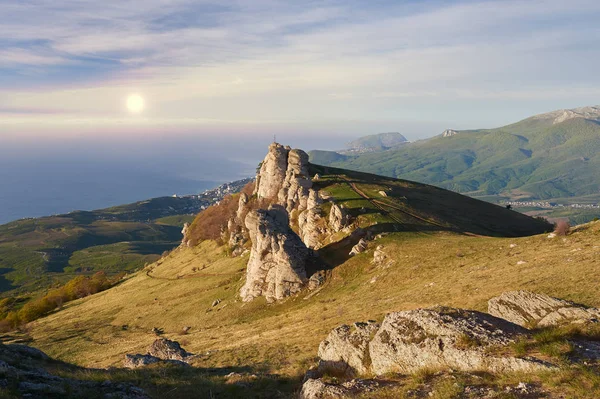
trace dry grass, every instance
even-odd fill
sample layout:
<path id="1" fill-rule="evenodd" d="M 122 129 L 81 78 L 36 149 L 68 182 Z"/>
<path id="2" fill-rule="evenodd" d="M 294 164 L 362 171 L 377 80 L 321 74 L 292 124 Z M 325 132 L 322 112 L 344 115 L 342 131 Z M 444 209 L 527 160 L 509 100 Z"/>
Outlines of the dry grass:
<path id="1" fill-rule="evenodd" d="M 61 311 L 32 323 L 31 333 L 34 345 L 61 359 L 87 366 L 100 367 L 120 365 L 125 353 L 142 352 L 154 339 L 151 328 L 163 327 L 166 336 L 176 339 L 183 326 L 190 326 L 188 351 L 207 354 L 197 363 L 204 367 L 247 366 L 294 375 L 303 370 L 305 360 L 314 357 L 319 343 L 331 329 L 339 324 L 382 317 L 388 312 L 440 304 L 486 311 L 487 299 L 508 290 L 525 289 L 541 292 L 593 306 L 600 306 L 600 295 L 597 290 L 600 279 L 599 247 L 600 223 L 595 223 L 584 229 L 577 229 L 566 239 L 541 236 L 515 239 L 480 238 L 446 233 L 430 234 L 396 233 L 377 241 L 396 259 L 389 268 L 370 270 L 371 251 L 352 258 L 333 270 L 331 278 L 321 292 L 307 299 L 301 294 L 282 303 L 270 305 L 261 300 L 241 304 L 237 297 L 247 258 L 227 258 L 224 249 L 208 241 L 193 249 L 180 249 L 115 288 L 69 304 Z M 213 308 L 210 303 L 221 298 L 221 303 Z M 201 267 L 201 272 L 192 273 L 193 267 Z M 458 248 L 465 256 L 455 257 Z"/>

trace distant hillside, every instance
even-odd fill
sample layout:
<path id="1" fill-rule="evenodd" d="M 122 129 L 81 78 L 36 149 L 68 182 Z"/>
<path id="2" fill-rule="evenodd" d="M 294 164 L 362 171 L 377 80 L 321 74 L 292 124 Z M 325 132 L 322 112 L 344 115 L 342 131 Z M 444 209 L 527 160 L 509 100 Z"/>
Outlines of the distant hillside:
<path id="1" fill-rule="evenodd" d="M 389 151 L 362 154 L 342 157 L 323 151 L 310 152 L 311 162 L 407 179 L 431 184 L 477 197 L 489 197 L 493 200 L 506 199 L 545 199 L 578 201 L 584 203 L 600 202 L 600 107 L 586 107 L 572 110 L 563 110 L 535 116 L 501 128 L 446 132 L 430 139 L 404 145 Z"/>
<path id="2" fill-rule="evenodd" d="M 369 152 L 374 152 L 386 150 L 408 143 L 408 141 L 402 134 L 395 132 L 388 133 L 382 133 L 361 137 L 347 144 L 345 150 L 340 151 L 341 153 L 348 154 L 357 154 Z"/>
<path id="3" fill-rule="evenodd" d="M 77 274 L 90 274 L 101 270 L 111 273 L 134 270 L 158 259 L 162 253 L 179 245 L 182 237 L 181 232 L 183 224 L 191 221 L 196 213 L 220 200 L 227 194 L 239 191 L 251 178 L 225 184 L 198 195 L 179 197 L 162 197 L 94 211 L 77 211 L 66 214 L 18 220 L 0 226 L 0 292 L 31 292 L 46 287 L 56 281 L 64 281 Z"/>

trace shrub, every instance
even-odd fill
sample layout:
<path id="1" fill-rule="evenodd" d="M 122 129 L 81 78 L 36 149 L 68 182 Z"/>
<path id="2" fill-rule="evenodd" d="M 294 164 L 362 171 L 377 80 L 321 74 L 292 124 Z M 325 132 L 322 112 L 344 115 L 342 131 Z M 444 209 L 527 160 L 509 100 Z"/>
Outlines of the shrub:
<path id="1" fill-rule="evenodd" d="M 190 226 L 188 231 L 188 235 L 191 245 L 195 246 L 200 242 L 206 240 L 216 240 L 222 244 L 222 239 L 221 234 L 227 226 L 228 221 L 235 217 L 238 206 L 238 195 L 227 195 L 218 203 L 207 208 L 198 214 Z M 254 188 L 254 183 L 249 183 L 240 191 L 250 196 Z"/>
<path id="2" fill-rule="evenodd" d="M 556 223 L 555 228 L 555 233 L 560 236 L 565 236 L 569 234 L 570 232 L 570 225 L 568 221 L 564 220 L 561 220 Z"/>
<path id="3" fill-rule="evenodd" d="M 43 316 L 55 309 L 60 308 L 65 302 L 91 295 L 109 288 L 116 282 L 123 278 L 119 275 L 113 280 L 109 279 L 104 272 L 99 272 L 90 277 L 82 276 L 78 276 L 71 280 L 62 287 L 50 291 L 42 297 L 30 300 L 18 311 L 10 311 L 3 320 L 0 321 L 0 330 L 11 330 L 23 323 L 27 323 Z"/>

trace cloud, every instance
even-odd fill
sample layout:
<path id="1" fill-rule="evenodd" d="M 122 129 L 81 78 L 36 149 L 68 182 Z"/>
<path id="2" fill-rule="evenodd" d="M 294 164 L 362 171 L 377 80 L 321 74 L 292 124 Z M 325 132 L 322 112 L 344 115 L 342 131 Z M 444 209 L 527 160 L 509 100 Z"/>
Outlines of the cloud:
<path id="1" fill-rule="evenodd" d="M 102 2 L 71 0 L 56 2 L 38 0 L 34 2 L 1 2 L 0 9 L 0 68 L 8 78 L 0 79 L 0 108 L 43 110 L 50 104 L 61 104 L 66 124 L 70 112 L 90 121 L 119 124 L 124 115 L 123 100 L 129 92 L 142 92 L 148 103 L 147 118 L 158 123 L 203 123 L 208 120 L 267 124 L 274 119 L 301 122 L 343 120 L 349 114 L 366 121 L 395 117 L 398 121 L 424 114 L 434 105 L 448 108 L 467 118 L 473 114 L 473 101 L 481 100 L 474 108 L 498 109 L 499 102 L 526 101 L 561 108 L 567 103 L 591 101 L 600 87 L 597 71 L 600 57 L 595 50 L 600 40 L 597 18 L 600 14 L 600 2 L 588 0 L 477 1 L 379 2 L 328 0 L 319 1 L 233 0 L 227 2 L 175 0 L 120 1 L 112 0 Z M 52 123 L 58 123 L 60 116 L 53 114 Z M 49 120 L 42 116 L 36 123 Z M 125 118 L 129 123 L 143 123 Z"/>

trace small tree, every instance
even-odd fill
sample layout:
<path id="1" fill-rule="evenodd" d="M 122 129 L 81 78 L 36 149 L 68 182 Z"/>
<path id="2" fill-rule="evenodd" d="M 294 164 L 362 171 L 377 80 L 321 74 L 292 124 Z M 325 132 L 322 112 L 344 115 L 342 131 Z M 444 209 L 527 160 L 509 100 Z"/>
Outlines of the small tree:
<path id="1" fill-rule="evenodd" d="M 570 232 L 570 225 L 568 221 L 564 220 L 559 220 L 555 225 L 555 233 L 560 236 L 567 236 Z"/>

